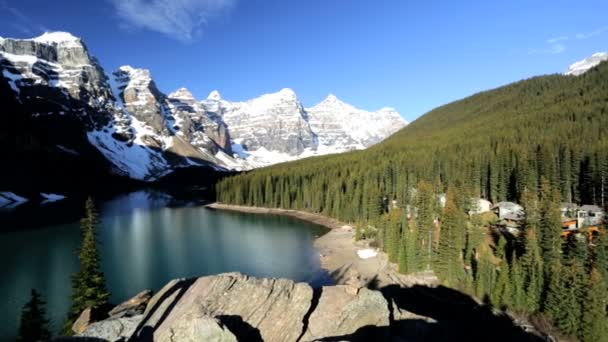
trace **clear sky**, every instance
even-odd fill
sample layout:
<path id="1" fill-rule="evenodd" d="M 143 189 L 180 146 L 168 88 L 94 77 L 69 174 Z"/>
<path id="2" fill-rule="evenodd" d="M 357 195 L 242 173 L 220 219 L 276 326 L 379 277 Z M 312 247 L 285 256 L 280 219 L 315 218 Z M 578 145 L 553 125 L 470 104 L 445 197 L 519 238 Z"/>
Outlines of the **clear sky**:
<path id="1" fill-rule="evenodd" d="M 608 1 L 564 0 L 455 1 L 359 0 L 68 0 L 0 0 L 0 37 L 33 37 L 47 30 L 68 31 L 84 39 L 93 55 L 99 58 L 107 73 L 124 64 L 150 69 L 160 89 L 166 93 L 185 85 L 200 100 L 215 88 L 228 100 L 243 100 L 286 87 L 294 89 L 305 106 L 311 106 L 333 93 L 343 100 L 363 109 L 373 110 L 387 106 L 396 108 L 406 119 L 411 120 L 435 107 L 477 92 L 539 74 L 562 72 L 572 63 L 596 52 L 608 50 Z"/>

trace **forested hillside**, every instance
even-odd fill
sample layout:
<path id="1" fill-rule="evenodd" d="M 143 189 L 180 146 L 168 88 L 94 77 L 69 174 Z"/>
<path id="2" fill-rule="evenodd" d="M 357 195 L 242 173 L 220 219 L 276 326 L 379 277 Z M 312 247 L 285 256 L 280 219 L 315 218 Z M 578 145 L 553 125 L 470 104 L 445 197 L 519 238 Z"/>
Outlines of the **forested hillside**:
<path id="1" fill-rule="evenodd" d="M 289 208 L 317 212 L 356 224 L 358 237 L 375 239 L 401 271 L 407 273 L 432 268 L 445 284 L 458 288 L 496 307 L 527 316 L 542 326 L 549 321 L 559 329 L 559 333 L 585 341 L 608 341 L 608 320 L 606 316 L 608 272 L 608 239 L 604 231 L 591 239 L 582 234 L 561 237 L 560 202 L 596 204 L 606 209 L 608 162 L 608 63 L 604 62 L 580 76 L 552 75 L 532 78 L 478 94 L 433 110 L 381 143 L 363 151 L 302 160 L 257 170 L 225 179 L 216 186 L 218 201 L 234 204 Z M 508 200 L 523 204 L 526 215 L 517 235 L 491 229 L 492 217 L 467 215 L 474 197 L 485 198 L 493 202 Z M 436 199 L 440 193 L 447 193 L 445 207 L 441 207 Z"/>
<path id="2" fill-rule="evenodd" d="M 408 191 L 421 180 L 431 181 L 441 193 L 452 183 L 460 183 L 473 196 L 477 195 L 495 202 L 506 200 L 520 201 L 524 187 L 534 192 L 539 186 L 541 177 L 547 178 L 552 186 L 558 188 L 564 201 L 605 205 L 608 165 L 608 63 L 604 63 L 578 77 L 555 75 L 537 77 L 478 94 L 438 108 L 426 114 L 385 141 L 366 150 L 331 156 L 307 159 L 258 170 L 226 180 L 217 186 L 218 197 L 222 202 L 275 207 L 305 209 L 323 213 L 348 221 L 371 218 L 376 215 L 378 198 L 383 195 L 403 203 L 408 201 Z"/>

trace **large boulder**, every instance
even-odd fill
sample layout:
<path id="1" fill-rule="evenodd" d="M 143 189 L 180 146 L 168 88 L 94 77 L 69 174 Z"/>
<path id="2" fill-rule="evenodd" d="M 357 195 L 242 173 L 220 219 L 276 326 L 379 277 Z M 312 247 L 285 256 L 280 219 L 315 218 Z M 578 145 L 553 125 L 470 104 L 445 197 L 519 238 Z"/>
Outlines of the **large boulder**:
<path id="1" fill-rule="evenodd" d="M 188 314 L 183 317 L 169 330 L 163 330 L 160 334 L 156 335 L 154 340 L 160 342 L 171 342 L 175 341 L 186 342 L 238 342 L 237 338 L 220 320 L 199 314 Z"/>
<path id="2" fill-rule="evenodd" d="M 374 327 L 373 332 L 366 337 L 376 340 L 384 340 L 389 336 L 388 328 L 390 324 L 388 303 L 380 292 L 362 288 L 355 294 L 351 292 L 347 286 L 338 285 L 323 287 L 317 306 L 309 317 L 306 331 L 300 341 L 311 341 L 334 337 L 347 336 L 367 328 Z"/>
<path id="3" fill-rule="evenodd" d="M 115 307 L 109 312 L 109 316 L 114 317 L 121 317 L 126 316 L 128 317 L 143 314 L 146 308 L 147 303 L 148 303 L 152 296 L 152 290 L 144 290 L 136 295 L 130 299 L 120 304 Z"/>
<path id="4" fill-rule="evenodd" d="M 112 342 L 117 341 L 127 341 L 133 334 L 143 317 L 142 315 L 129 317 L 111 318 L 98 322 L 89 325 L 84 332 L 79 335 L 82 337 L 97 338 Z"/>
<path id="5" fill-rule="evenodd" d="M 207 316 L 214 317 L 227 326 L 240 340 L 296 341 L 304 329 L 303 320 L 311 305 L 313 292 L 311 287 L 304 283 L 298 283 L 285 279 L 267 279 L 253 278 L 237 273 L 228 273 L 220 275 L 188 280 L 177 280 L 171 282 L 152 298 L 146 310 L 143 325 L 137 332 L 137 337 L 159 339 L 176 330 L 198 330 L 193 325 L 198 323 L 200 317 Z"/>

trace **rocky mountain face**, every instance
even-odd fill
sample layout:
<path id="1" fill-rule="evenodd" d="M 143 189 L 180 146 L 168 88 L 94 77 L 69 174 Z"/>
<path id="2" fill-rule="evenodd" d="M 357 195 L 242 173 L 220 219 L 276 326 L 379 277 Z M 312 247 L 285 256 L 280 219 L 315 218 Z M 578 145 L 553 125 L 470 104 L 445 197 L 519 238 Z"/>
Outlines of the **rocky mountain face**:
<path id="1" fill-rule="evenodd" d="M 284 279 L 254 278 L 237 273 L 227 273 L 214 276 L 171 281 L 149 300 L 141 301 L 147 293 L 143 292 L 110 311 L 110 317 L 102 321 L 93 323 L 87 320 L 91 315 L 84 311 L 75 327 L 80 333 L 78 338 L 93 338 L 103 341 L 269 341 L 395 341 L 544 341 L 539 336 L 525 331 L 507 316 L 494 314 L 491 308 L 483 306 L 454 290 L 419 286 L 408 288 L 389 286 L 379 290 L 349 285 L 324 286 L 315 290 L 306 284 Z"/>
<path id="2" fill-rule="evenodd" d="M 251 167 L 264 166 L 311 156 L 344 152 L 368 147 L 382 140 L 406 125 L 406 121 L 393 109 L 385 108 L 375 112 L 370 112 L 358 109 L 337 99 L 334 95 L 330 95 L 322 102 L 311 108 L 304 108 L 294 91 L 286 88 L 276 93 L 267 94 L 244 102 L 230 102 L 222 99 L 217 91 L 212 92 L 202 103 L 206 110 L 221 116 L 228 126 L 233 140 L 233 150 L 242 158 L 246 160 L 246 166 Z"/>
<path id="3" fill-rule="evenodd" d="M 52 32 L 33 39 L 0 38 L 0 94 L 8 119 L 0 134 L 0 142 L 15 155 L 13 176 L 19 174 L 23 164 L 31 164 L 33 159 L 61 160 L 74 174 L 101 177 L 101 173 L 148 182 L 157 180 L 181 168 L 202 167 L 208 170 L 242 170 L 315 155 L 340 152 L 368 147 L 407 124 L 394 110 L 385 109 L 375 112 L 361 111 L 331 96 L 313 108 L 305 109 L 291 88 L 242 102 L 225 101 L 216 90 L 200 102 L 184 87 L 167 95 L 158 89 L 149 70 L 124 66 L 111 73 L 106 73 L 81 39 L 64 32 Z M 57 167 L 45 163 L 36 164 L 39 170 L 51 170 L 67 184 L 70 178 Z"/>
<path id="4" fill-rule="evenodd" d="M 569 66 L 568 70 L 563 74 L 567 75 L 571 75 L 578 76 L 584 73 L 590 69 L 596 66 L 602 62 L 608 60 L 608 52 L 600 52 L 592 54 L 593 55 L 580 61 L 576 62 Z"/>
<path id="5" fill-rule="evenodd" d="M 144 181 L 154 181 L 178 168 L 196 166 L 212 169 L 226 169 L 227 165 L 215 155 L 224 152 L 226 161 L 230 159 L 230 140 L 226 125 L 216 117 L 207 115 L 196 102 L 183 98 L 184 91 L 167 96 L 158 90 L 148 70 L 122 67 L 108 77 L 96 59 L 90 55 L 84 42 L 68 33 L 54 32 L 32 39 L 0 39 L 0 83 L 5 84 L 3 97 L 13 99 L 12 112 L 21 112 L 19 120 L 28 120 L 26 125 L 49 131 L 45 136 L 45 149 L 93 160 L 112 174 Z M 2 135 L 8 140 L 12 140 L 19 132 L 5 131 Z M 41 134 L 37 132 L 34 138 L 39 138 Z"/>
<path id="6" fill-rule="evenodd" d="M 394 109 L 384 108 L 374 112 L 370 112 L 356 108 L 339 100 L 335 95 L 330 94 L 326 99 L 313 107 L 305 109 L 309 115 L 311 128 L 317 133 L 319 145 L 326 149 L 347 150 L 362 149 L 379 142 L 408 124 Z"/>
<path id="7" fill-rule="evenodd" d="M 216 113 L 227 123 L 234 141 L 250 152 L 263 148 L 269 151 L 274 151 L 291 155 L 301 154 L 305 149 L 314 147 L 316 143 L 316 136 L 312 131 L 308 122 L 308 116 L 292 89 L 283 89 L 273 94 L 266 94 L 254 99 L 244 102 L 230 102 L 223 100 L 216 90 L 202 103 L 209 112 Z"/>

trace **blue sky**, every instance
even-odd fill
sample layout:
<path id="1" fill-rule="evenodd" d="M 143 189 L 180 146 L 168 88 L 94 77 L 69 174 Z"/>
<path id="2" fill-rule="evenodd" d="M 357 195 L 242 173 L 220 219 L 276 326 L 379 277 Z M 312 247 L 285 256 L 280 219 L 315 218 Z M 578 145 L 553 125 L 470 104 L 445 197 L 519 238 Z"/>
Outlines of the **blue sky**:
<path id="1" fill-rule="evenodd" d="M 101 0 L 97 1 L 65 0 L 44 1 L 34 0 L 0 0 L 0 37 L 32 37 L 48 30 L 65 30 L 83 38 L 91 51 L 109 72 L 124 64 L 150 69 L 160 89 L 167 93 L 184 85 L 202 100 L 211 90 L 218 89 L 227 100 L 243 100 L 286 87 L 294 89 L 305 106 L 311 106 L 333 93 L 343 100 L 361 108 L 372 110 L 387 106 L 396 108 L 409 121 L 435 107 L 480 91 L 536 75 L 561 72 L 570 64 L 595 52 L 608 50 L 608 2 L 577 0 L 444 1 L 324 0 Z"/>

